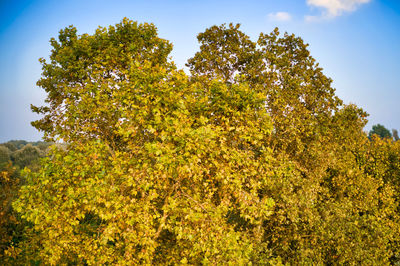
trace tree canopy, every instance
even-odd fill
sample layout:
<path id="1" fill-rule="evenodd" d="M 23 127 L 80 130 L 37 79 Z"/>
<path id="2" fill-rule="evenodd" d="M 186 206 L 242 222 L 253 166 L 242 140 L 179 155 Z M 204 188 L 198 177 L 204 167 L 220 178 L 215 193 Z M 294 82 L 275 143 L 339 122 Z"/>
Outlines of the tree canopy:
<path id="1" fill-rule="evenodd" d="M 392 135 L 390 131 L 382 125 L 380 124 L 376 124 L 378 125 L 373 125 L 371 131 L 369 133 L 369 138 L 371 138 L 374 134 L 380 137 L 381 138 L 392 138 Z"/>
<path id="2" fill-rule="evenodd" d="M 198 35 L 200 50 L 188 62 L 190 75 L 177 68 L 168 56 L 172 49 L 172 43 L 159 37 L 155 25 L 123 19 L 121 23 L 105 28 L 99 27 L 94 34 L 77 34 L 77 29 L 71 26 L 61 30 L 57 40 L 51 39 L 52 49 L 49 62 L 41 58 L 43 73 L 38 83 L 47 93 L 46 106 L 31 108 L 44 117 L 32 124 L 44 133 L 47 140 L 67 142 L 64 148 L 54 147 L 38 172 L 24 171 L 25 184 L 13 206 L 34 227 L 26 241 L 32 250 L 26 260 L 39 260 L 46 264 L 275 264 L 387 264 L 394 261 L 399 253 L 399 239 L 397 162 L 394 156 L 399 149 L 393 148 L 389 142 L 370 142 L 363 131 L 367 114 L 355 105 L 344 105 L 331 86 L 331 79 L 325 76 L 301 38 L 286 33 L 281 35 L 277 29 L 268 34 L 262 33 L 255 43 L 236 24 L 213 26 Z M 377 162 L 386 155 L 394 160 L 391 166 Z"/>

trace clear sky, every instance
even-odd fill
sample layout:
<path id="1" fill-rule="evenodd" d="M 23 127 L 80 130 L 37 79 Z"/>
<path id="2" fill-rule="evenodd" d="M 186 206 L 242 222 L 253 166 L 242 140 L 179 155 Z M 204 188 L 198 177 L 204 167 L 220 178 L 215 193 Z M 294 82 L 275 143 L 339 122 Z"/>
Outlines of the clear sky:
<path id="1" fill-rule="evenodd" d="M 77 27 L 79 33 L 93 33 L 98 26 L 106 26 L 120 22 L 123 16 L 141 22 L 152 22 L 157 26 L 160 36 L 171 41 L 174 45 L 172 57 L 179 67 L 183 68 L 187 59 L 193 56 L 198 49 L 196 35 L 212 25 L 233 22 L 242 24 L 241 29 L 255 41 L 260 32 L 270 33 L 277 25 L 282 30 L 301 36 L 310 46 L 311 53 L 324 69 L 324 73 L 333 79 L 337 94 L 346 103 L 355 103 L 370 114 L 366 130 L 370 129 L 372 125 L 380 123 L 390 129 L 395 128 L 400 130 L 400 41 L 400 0 L 248 0 L 244 1 L 174 0 L 116 0 L 110 1 L 96 0 L 90 1 L 0 0 L 0 143 L 13 139 L 40 140 L 41 136 L 29 123 L 38 117 L 30 112 L 30 104 L 41 105 L 45 97 L 44 91 L 35 85 L 41 74 L 41 67 L 37 58 L 46 57 L 50 54 L 50 37 L 57 37 L 59 30 L 71 24 Z"/>

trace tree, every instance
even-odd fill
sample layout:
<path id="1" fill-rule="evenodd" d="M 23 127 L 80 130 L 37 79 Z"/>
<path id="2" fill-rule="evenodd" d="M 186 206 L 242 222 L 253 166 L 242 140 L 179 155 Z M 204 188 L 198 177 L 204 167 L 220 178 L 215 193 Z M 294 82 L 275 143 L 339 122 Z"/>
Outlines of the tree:
<path id="1" fill-rule="evenodd" d="M 395 129 L 392 129 L 392 135 L 395 141 L 396 141 L 400 139 L 398 133 L 399 132 Z"/>
<path id="2" fill-rule="evenodd" d="M 76 35 L 76 30 L 70 27 L 60 32 L 59 41 L 52 40 L 53 50 L 50 64 L 43 62 L 44 75 L 39 84 L 47 90 L 49 107 L 33 107 L 34 111 L 45 113 L 45 118 L 34 123 L 49 138 L 61 138 L 69 142 L 66 150 L 54 149 L 38 174 L 30 174 L 14 207 L 35 224 L 39 243 L 43 248 L 41 255 L 44 262 L 52 263 L 73 262 L 93 264 L 106 263 L 194 263 L 221 262 L 244 263 L 268 257 L 262 241 L 262 224 L 269 217 L 273 202 L 268 196 L 259 194 L 265 184 L 272 158 L 265 144 L 271 125 L 260 95 L 243 83 L 228 88 L 223 82 L 211 81 L 206 84 L 189 84 L 188 77 L 166 59 L 171 46 L 168 42 L 157 37 L 155 27 L 150 24 L 139 24 L 125 19 L 114 27 L 98 29 L 94 35 Z M 115 55 L 122 55 L 117 61 Z"/>
<path id="3" fill-rule="evenodd" d="M 6 146 L 0 145 L 0 170 L 1 170 L 9 163 L 11 158 L 10 157 L 10 152 L 8 148 Z"/>
<path id="4" fill-rule="evenodd" d="M 14 141 L 9 141 L 11 142 L 2 143 L 1 145 L 7 148 L 9 148 L 7 149 L 11 152 L 13 152 L 18 149 L 13 142 Z"/>
<path id="5" fill-rule="evenodd" d="M 32 144 L 28 144 L 23 147 L 23 148 L 16 151 L 11 155 L 12 159 L 15 166 L 19 167 L 19 169 L 24 169 L 22 168 L 27 167 L 34 166 L 32 165 L 38 163 L 39 158 L 44 156 L 44 152 L 43 152 L 39 149 L 37 147 L 30 145 Z"/>
<path id="6" fill-rule="evenodd" d="M 392 135 L 390 131 L 382 125 L 380 124 L 376 124 L 378 125 L 373 125 L 371 130 L 368 135 L 371 140 L 372 135 L 374 135 L 374 134 L 380 137 L 381 138 L 392 138 Z"/>
<path id="7" fill-rule="evenodd" d="M 13 152 L 19 149 L 22 149 L 26 144 L 27 146 L 28 142 L 24 140 L 12 140 L 2 144 L 9 148 L 9 150 Z"/>
<path id="8" fill-rule="evenodd" d="M 272 119 L 274 126 L 273 136 L 271 145 L 276 149 L 285 150 L 290 154 L 295 155 L 303 150 L 306 143 L 325 134 L 326 126 L 332 117 L 332 113 L 341 106 L 342 101 L 335 96 L 334 89 L 330 87 L 332 81 L 323 74 L 315 59 L 311 57 L 306 45 L 301 38 L 286 34 L 280 38 L 278 28 L 269 34 L 260 34 L 258 42 L 252 42 L 249 37 L 239 30 L 239 25 L 230 24 L 228 29 L 225 25 L 219 27 L 213 26 L 197 36 L 201 45 L 198 53 L 188 61 L 188 65 L 193 75 L 199 77 L 207 76 L 212 78 L 219 77 L 225 81 L 233 81 L 236 75 L 236 82 L 247 82 L 257 91 L 266 95 L 266 106 Z"/>
<path id="9" fill-rule="evenodd" d="M 379 186 L 381 179 L 371 177 L 365 174 L 365 170 L 346 172 L 350 169 L 357 168 L 359 156 L 364 156 L 365 137 L 362 130 L 365 125 L 367 114 L 355 106 L 345 106 L 341 109 L 342 101 L 335 96 L 330 79 L 323 74 L 322 70 L 310 55 L 306 45 L 301 38 L 286 33 L 282 38 L 276 28 L 271 34 L 261 34 L 256 44 L 236 26 L 230 24 L 228 29 L 225 25 L 212 27 L 198 35 L 201 50 L 189 61 L 188 65 L 195 80 L 219 78 L 228 84 L 237 83 L 246 83 L 251 84 L 252 89 L 262 93 L 274 127 L 268 143 L 279 163 L 294 170 L 289 174 L 283 175 L 277 171 L 276 177 L 269 183 L 267 193 L 275 200 L 275 211 L 265 224 L 266 241 L 274 250 L 274 255 L 294 264 L 315 262 L 326 263 L 347 263 L 353 261 L 381 261 L 386 255 L 387 249 L 377 250 L 360 242 L 355 243 L 354 239 L 360 239 L 374 231 L 377 245 L 385 245 L 387 239 L 394 239 L 395 234 L 388 234 L 382 233 L 391 226 L 392 221 L 388 215 L 382 220 L 386 221 L 383 232 L 377 223 L 370 228 L 357 226 L 362 219 L 360 213 L 374 213 L 371 217 L 381 216 L 380 212 L 372 211 L 375 207 L 363 205 L 363 201 L 372 195 L 377 198 L 383 197 L 377 192 L 381 190 L 390 190 L 390 185 Z M 355 205 L 359 207 L 355 209 L 348 209 L 346 219 L 339 218 L 343 210 Z M 394 213 L 393 206 L 387 203 L 388 213 Z M 315 243 L 319 243 L 319 249 L 314 248 Z M 338 231 L 330 231 L 335 228 L 342 228 Z M 367 220 L 362 224 L 370 224 Z M 318 228 L 323 228 L 317 234 Z"/>
<path id="10" fill-rule="evenodd" d="M 341 100 L 336 97 L 329 79 L 311 56 L 301 38 L 275 31 L 270 34 L 261 34 L 257 44 L 232 24 L 212 27 L 199 35 L 200 50 L 188 63 L 193 75 L 188 76 L 167 59 L 173 45 L 159 37 L 153 24 L 141 24 L 125 19 L 117 25 L 99 29 L 92 35 L 79 35 L 73 26 L 60 31 L 58 40 L 51 39 L 52 51 L 49 63 L 42 59 L 43 73 L 38 85 L 47 91 L 47 106 L 31 108 L 45 117 L 32 124 L 44 132 L 47 140 L 63 140 L 69 144 L 64 148 L 53 147 L 38 173 L 24 172 L 26 183 L 13 207 L 34 225 L 34 232 L 24 245 L 38 248 L 41 261 L 45 264 L 272 264 L 386 264 L 395 253 L 399 226 L 394 185 L 368 168 L 367 136 L 362 131 L 367 113 L 353 105 L 343 106 Z"/>

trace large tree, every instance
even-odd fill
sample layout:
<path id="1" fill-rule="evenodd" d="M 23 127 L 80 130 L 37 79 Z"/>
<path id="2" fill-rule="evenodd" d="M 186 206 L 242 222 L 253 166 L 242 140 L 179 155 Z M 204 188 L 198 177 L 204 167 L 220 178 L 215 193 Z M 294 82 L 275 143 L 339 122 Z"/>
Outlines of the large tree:
<path id="1" fill-rule="evenodd" d="M 366 164 L 369 159 L 366 149 L 368 141 L 362 130 L 366 122 L 364 111 L 352 105 L 342 107 L 342 102 L 335 95 L 329 79 L 311 56 L 301 38 L 286 34 L 281 36 L 277 29 L 269 34 L 262 34 L 255 43 L 235 25 L 214 26 L 199 34 L 200 50 L 188 63 L 191 77 L 176 68 L 168 58 L 173 45 L 158 36 L 154 25 L 138 23 L 125 19 L 117 25 L 99 29 L 92 35 L 79 35 L 73 26 L 60 31 L 59 40 L 50 40 L 53 47 L 49 63 L 42 59 L 43 75 L 37 84 L 47 91 L 47 106 L 31 108 L 45 117 L 33 123 L 50 140 L 62 140 L 68 143 L 66 148 L 54 148 L 38 173 L 26 172 L 27 180 L 14 206 L 26 219 L 34 224 L 34 233 L 28 241 L 40 249 L 39 256 L 44 263 L 113 264 L 197 264 L 328 263 L 332 264 L 361 263 L 371 264 L 387 263 L 396 250 L 398 226 L 393 182 L 385 182 L 384 176 L 372 174 Z"/>
<path id="2" fill-rule="evenodd" d="M 263 97 L 244 83 L 229 87 L 217 80 L 204 84 L 190 84 L 186 75 L 166 59 L 172 45 L 157 36 L 155 27 L 150 24 L 139 24 L 125 19 L 114 27 L 98 29 L 94 35 L 77 35 L 75 29 L 70 27 L 60 32 L 59 41 L 52 40 L 53 49 L 50 63 L 43 62 L 43 77 L 38 84 L 48 92 L 48 107 L 33 107 L 34 111 L 45 113 L 45 118 L 33 124 L 45 132 L 47 138 L 61 138 L 69 144 L 66 150 L 55 149 L 38 174 L 31 174 L 15 207 L 30 221 L 34 223 L 42 250 L 41 255 L 43 260 L 50 263 L 73 262 L 94 264 L 105 263 L 181 263 L 231 262 L 242 263 L 263 258 L 262 237 L 262 225 L 271 212 L 273 202 L 270 197 L 259 193 L 265 186 L 272 158 L 265 144 L 272 127 L 263 103 Z"/>
<path id="3" fill-rule="evenodd" d="M 359 157 L 364 155 L 365 135 L 362 130 L 366 123 L 366 113 L 352 105 L 342 107 L 342 101 L 335 95 L 330 79 L 323 74 L 322 69 L 311 55 L 302 39 L 293 35 L 285 34 L 281 37 L 277 28 L 271 34 L 260 34 L 258 42 L 252 42 L 248 36 L 239 30 L 239 26 L 231 24 L 211 27 L 199 35 L 200 51 L 187 63 L 193 75 L 192 80 L 219 79 L 228 84 L 250 84 L 253 90 L 264 95 L 265 105 L 273 124 L 273 130 L 268 139 L 268 143 L 277 161 L 293 170 L 288 176 L 278 172 L 269 178 L 267 194 L 275 200 L 275 211 L 265 223 L 265 240 L 273 250 L 273 254 L 293 263 L 306 262 L 337 263 L 379 261 L 387 259 L 387 249 L 376 249 L 372 246 L 385 246 L 390 249 L 387 241 L 395 236 L 395 233 L 387 233 L 392 224 L 391 215 L 396 215 L 395 209 L 390 203 L 391 195 L 387 201 L 379 191 L 392 189 L 390 185 L 382 184 L 382 179 L 367 174 L 363 164 L 358 166 Z M 390 216 L 378 209 L 378 201 L 368 206 L 365 202 L 373 203 L 372 198 L 381 199 Z M 361 240 L 371 233 L 376 236 L 374 245 L 368 245 Z M 382 225 L 371 223 L 368 219 L 384 216 Z M 369 218 L 359 215 L 366 212 L 372 214 Z"/>

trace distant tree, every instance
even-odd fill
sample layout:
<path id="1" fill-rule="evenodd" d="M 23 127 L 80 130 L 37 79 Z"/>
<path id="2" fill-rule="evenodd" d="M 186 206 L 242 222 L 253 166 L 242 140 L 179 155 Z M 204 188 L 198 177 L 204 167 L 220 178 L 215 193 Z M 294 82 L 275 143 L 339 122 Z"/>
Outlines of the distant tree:
<path id="1" fill-rule="evenodd" d="M 392 136 L 391 132 L 386 128 L 382 125 L 381 124 L 377 124 L 372 126 L 372 130 L 370 131 L 368 136 L 369 136 L 370 140 L 374 134 L 379 136 L 381 138 L 391 138 Z"/>
<path id="2" fill-rule="evenodd" d="M 42 151 L 45 152 L 49 149 L 50 146 L 54 144 L 55 143 L 47 142 L 37 142 L 33 145 L 37 147 Z"/>
<path id="3" fill-rule="evenodd" d="M 38 148 L 30 144 L 26 144 L 23 148 L 18 150 L 13 153 L 12 152 L 12 156 L 13 164 L 21 169 L 25 167 L 29 166 L 36 162 L 41 157 L 43 157 L 44 153 Z"/>
<path id="4" fill-rule="evenodd" d="M 15 148 L 15 150 L 23 148 L 23 147 L 29 143 L 28 141 L 22 140 L 11 140 L 4 144 L 11 146 L 10 147 L 14 146 Z M 15 151 L 11 148 L 8 148 L 13 151 Z"/>
<path id="5" fill-rule="evenodd" d="M 399 140 L 400 139 L 398 134 L 398 130 L 396 129 L 392 129 L 392 134 L 395 141 Z"/>
<path id="6" fill-rule="evenodd" d="M 18 148 L 11 142 L 5 142 L 7 143 L 3 143 L 0 145 L 7 147 L 11 153 L 12 152 L 13 152 L 17 150 Z"/>
<path id="7" fill-rule="evenodd" d="M 9 150 L 6 146 L 2 145 L 0 145 L 0 170 L 4 168 L 10 161 L 11 158 L 10 155 L 11 154 Z"/>

